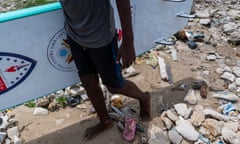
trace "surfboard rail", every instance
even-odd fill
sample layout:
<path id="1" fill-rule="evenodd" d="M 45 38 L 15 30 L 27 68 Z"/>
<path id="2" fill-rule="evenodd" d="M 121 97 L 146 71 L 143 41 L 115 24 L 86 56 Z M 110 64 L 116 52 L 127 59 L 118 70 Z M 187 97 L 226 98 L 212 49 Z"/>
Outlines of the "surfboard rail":
<path id="1" fill-rule="evenodd" d="M 7 12 L 3 13 L 0 13 L 0 23 L 9 21 L 25 17 L 36 15 L 52 11 L 58 10 L 62 8 L 60 3 L 58 2 L 53 2 L 55 3 L 51 3 L 38 6 L 31 7 L 17 10 Z"/>

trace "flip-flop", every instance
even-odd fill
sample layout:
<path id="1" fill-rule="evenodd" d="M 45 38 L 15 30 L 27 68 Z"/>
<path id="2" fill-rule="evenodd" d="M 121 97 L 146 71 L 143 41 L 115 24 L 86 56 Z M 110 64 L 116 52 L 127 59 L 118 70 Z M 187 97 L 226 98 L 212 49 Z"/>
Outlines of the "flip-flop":
<path id="1" fill-rule="evenodd" d="M 123 134 L 123 137 L 126 141 L 131 142 L 134 140 L 136 131 L 136 125 L 137 123 L 135 119 L 134 118 L 126 117 L 125 118 L 125 122 Z"/>

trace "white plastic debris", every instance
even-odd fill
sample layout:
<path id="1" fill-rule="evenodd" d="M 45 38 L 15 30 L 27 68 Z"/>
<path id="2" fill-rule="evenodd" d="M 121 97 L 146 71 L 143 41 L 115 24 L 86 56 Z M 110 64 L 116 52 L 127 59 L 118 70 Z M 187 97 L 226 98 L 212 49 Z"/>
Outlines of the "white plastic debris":
<path id="1" fill-rule="evenodd" d="M 168 81 L 168 77 L 166 69 L 166 65 L 163 58 L 162 58 L 158 56 L 158 62 L 160 70 L 160 75 L 162 79 L 163 80 Z"/>
<path id="2" fill-rule="evenodd" d="M 48 113 L 48 110 L 40 107 L 36 107 L 33 113 L 33 115 L 39 116 L 48 115 L 49 111 Z"/>

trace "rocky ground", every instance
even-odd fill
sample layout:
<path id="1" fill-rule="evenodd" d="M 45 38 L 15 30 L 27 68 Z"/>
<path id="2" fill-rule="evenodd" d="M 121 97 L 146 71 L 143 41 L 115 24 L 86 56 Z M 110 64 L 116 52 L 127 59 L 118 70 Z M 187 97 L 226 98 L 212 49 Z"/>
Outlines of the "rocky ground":
<path id="1" fill-rule="evenodd" d="M 170 46 L 160 45 L 143 55 L 138 57 L 133 70 L 125 73 L 126 77 L 134 82 L 144 91 L 149 91 L 152 97 L 152 115 L 153 119 L 149 122 L 144 122 L 138 121 L 138 127 L 134 141 L 131 143 L 168 144 L 172 143 L 175 144 L 240 144 L 240 102 L 239 104 L 240 89 L 240 1 L 236 0 L 194 0 L 192 14 L 197 16 L 194 18 L 190 18 L 188 24 L 174 36 L 177 44 Z M 89 142 L 84 142 L 82 137 L 84 129 L 96 123 L 97 119 L 91 104 L 86 97 L 80 86 L 69 87 L 50 96 L 32 103 L 28 103 L 28 107 L 24 106 L 5 112 L 1 114 L 2 121 L 0 125 L 1 130 L 0 135 L 0 143 L 7 143 L 14 141 L 17 143 L 59 143 L 63 144 L 88 143 L 93 144 L 97 143 L 116 144 L 130 143 L 122 139 L 122 130 L 118 130 L 123 126 L 122 122 L 123 118 L 117 110 L 136 119 L 139 112 L 138 103 L 134 100 L 121 95 L 114 99 L 112 99 L 106 90 L 106 99 L 112 118 L 116 121 L 114 127 Z M 67 106 L 63 109 L 63 100 L 58 97 L 69 95 L 75 95 L 76 92 L 81 95 L 82 103 L 72 107 Z M 164 70 L 158 62 L 158 57 L 163 58 L 169 72 L 164 76 Z M 9 9 L 6 6 L 4 9 L 11 10 L 12 4 L 8 3 Z M 133 73 L 137 74 L 130 77 L 126 76 Z M 0 1 L 1 5 L 7 1 Z M 113 104 L 117 109 L 111 107 Z M 53 102 L 50 97 L 54 97 Z M 29 108 L 30 105 L 35 108 Z"/>

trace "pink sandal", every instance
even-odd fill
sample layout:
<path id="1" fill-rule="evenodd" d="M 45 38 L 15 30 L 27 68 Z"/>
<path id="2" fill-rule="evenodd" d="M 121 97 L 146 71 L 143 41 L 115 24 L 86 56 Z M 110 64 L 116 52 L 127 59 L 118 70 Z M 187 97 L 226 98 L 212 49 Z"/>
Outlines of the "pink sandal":
<path id="1" fill-rule="evenodd" d="M 126 117 L 125 118 L 125 127 L 123 133 L 123 137 L 126 141 L 131 142 L 133 141 L 135 137 L 136 127 L 137 122 L 136 121 L 134 118 Z"/>

